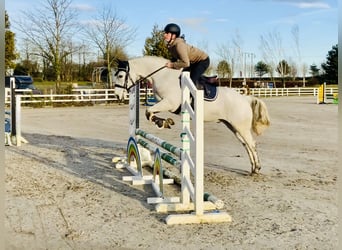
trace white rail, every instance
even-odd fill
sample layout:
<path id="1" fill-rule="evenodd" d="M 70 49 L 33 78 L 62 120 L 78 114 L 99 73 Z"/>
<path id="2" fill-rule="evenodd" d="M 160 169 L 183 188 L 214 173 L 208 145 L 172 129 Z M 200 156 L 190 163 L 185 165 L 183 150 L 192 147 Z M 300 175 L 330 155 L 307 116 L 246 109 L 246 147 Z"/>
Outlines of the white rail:
<path id="1" fill-rule="evenodd" d="M 54 93 L 40 95 L 26 94 L 22 94 L 22 104 L 31 103 L 42 103 L 46 105 L 53 103 L 74 102 L 91 102 L 95 103 L 112 102 L 119 102 L 114 89 L 75 89 L 72 94 L 52 94 Z M 251 95 L 258 97 L 266 97 L 289 96 L 317 96 L 318 92 L 318 88 L 250 88 L 249 90 Z M 141 89 L 140 94 L 140 99 L 144 102 L 146 98 L 150 98 L 154 95 L 152 89 L 147 89 L 147 93 L 145 89 Z M 6 87 L 5 92 L 5 104 L 10 104 L 10 89 Z M 338 93 L 338 88 L 326 88 L 326 93 L 331 94 Z M 236 91 L 243 93 L 246 89 L 240 88 L 236 88 Z M 129 98 L 128 92 L 123 99 L 128 102 Z"/>

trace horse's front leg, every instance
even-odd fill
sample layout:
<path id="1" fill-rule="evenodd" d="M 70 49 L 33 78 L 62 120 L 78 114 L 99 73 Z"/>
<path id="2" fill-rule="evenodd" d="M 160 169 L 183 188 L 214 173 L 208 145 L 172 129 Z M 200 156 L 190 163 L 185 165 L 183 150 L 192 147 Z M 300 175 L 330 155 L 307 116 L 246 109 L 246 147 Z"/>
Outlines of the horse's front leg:
<path id="1" fill-rule="evenodd" d="M 147 109 L 145 113 L 147 120 L 148 120 L 155 124 L 158 128 L 170 128 L 172 127 L 170 126 L 175 124 L 173 120 L 170 118 L 165 119 L 157 116 L 156 117 L 155 113 L 149 112 Z"/>
<path id="2" fill-rule="evenodd" d="M 147 119 L 148 120 L 155 124 L 158 128 L 171 128 L 171 126 L 175 124 L 173 120 L 174 119 L 169 118 L 165 119 L 157 116 L 155 114 L 160 112 L 163 111 L 167 111 L 172 110 L 172 108 L 167 101 L 163 100 L 160 101 L 146 110 L 145 114 Z"/>

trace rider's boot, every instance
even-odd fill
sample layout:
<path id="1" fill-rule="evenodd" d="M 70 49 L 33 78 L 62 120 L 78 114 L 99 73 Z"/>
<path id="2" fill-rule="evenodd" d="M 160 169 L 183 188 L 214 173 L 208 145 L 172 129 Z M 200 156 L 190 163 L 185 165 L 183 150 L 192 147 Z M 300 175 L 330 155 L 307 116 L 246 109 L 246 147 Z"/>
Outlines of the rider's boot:
<path id="1" fill-rule="evenodd" d="M 204 96 L 207 96 L 209 94 L 209 90 L 207 88 L 206 84 L 202 81 L 196 81 L 196 82 L 195 84 L 198 90 L 204 90 Z"/>
<path id="2" fill-rule="evenodd" d="M 203 90 L 204 86 L 202 85 L 204 84 L 198 81 L 197 80 L 195 84 L 197 89 L 199 90 Z"/>

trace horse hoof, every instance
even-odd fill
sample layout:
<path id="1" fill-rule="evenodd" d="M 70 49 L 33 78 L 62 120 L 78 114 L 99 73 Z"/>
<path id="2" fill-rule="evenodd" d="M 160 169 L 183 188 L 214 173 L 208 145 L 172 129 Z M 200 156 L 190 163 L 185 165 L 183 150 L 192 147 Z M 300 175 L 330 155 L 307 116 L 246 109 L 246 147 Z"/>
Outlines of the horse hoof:
<path id="1" fill-rule="evenodd" d="M 151 114 L 151 112 L 148 112 L 146 109 L 145 113 L 145 117 L 146 115 L 147 120 L 152 121 L 152 117 L 153 117 Z"/>
<path id="2" fill-rule="evenodd" d="M 163 127 L 169 129 L 171 129 L 171 127 L 169 123 L 165 120 L 163 123 Z M 171 123 L 171 125 L 172 125 L 172 124 Z"/>
<path id="3" fill-rule="evenodd" d="M 176 123 L 172 120 L 174 119 L 168 118 L 167 117 L 166 121 L 169 125 L 173 125 Z"/>
<path id="4" fill-rule="evenodd" d="M 252 170 L 251 174 L 252 176 L 255 175 L 259 175 L 260 173 L 260 169 L 256 169 Z"/>
<path id="5" fill-rule="evenodd" d="M 155 118 L 157 119 L 153 119 L 153 121 L 157 127 L 157 128 L 161 129 L 165 127 L 164 126 L 165 121 L 162 119 Z"/>

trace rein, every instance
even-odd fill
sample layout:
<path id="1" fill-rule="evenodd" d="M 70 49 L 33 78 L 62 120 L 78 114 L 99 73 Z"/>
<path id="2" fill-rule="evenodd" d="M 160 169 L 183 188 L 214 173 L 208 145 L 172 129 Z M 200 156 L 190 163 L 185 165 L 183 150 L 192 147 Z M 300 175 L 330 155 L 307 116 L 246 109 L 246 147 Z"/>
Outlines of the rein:
<path id="1" fill-rule="evenodd" d="M 144 81 L 148 78 L 152 76 L 153 75 L 166 67 L 165 65 L 164 65 L 146 76 L 142 78 L 139 78 L 135 83 L 133 80 L 130 76 L 129 71 L 129 67 L 125 70 L 123 70 L 127 73 L 124 86 L 119 85 L 115 84 L 115 87 L 123 88 L 127 90 L 129 92 L 131 88 Z M 128 77 L 132 84 L 131 86 L 127 88 L 127 87 Z"/>
<path id="2" fill-rule="evenodd" d="M 167 66 L 163 66 L 159 68 L 148 75 L 144 77 L 139 79 L 138 81 L 140 82 L 145 80 L 150 77 L 154 74 L 165 68 Z"/>

